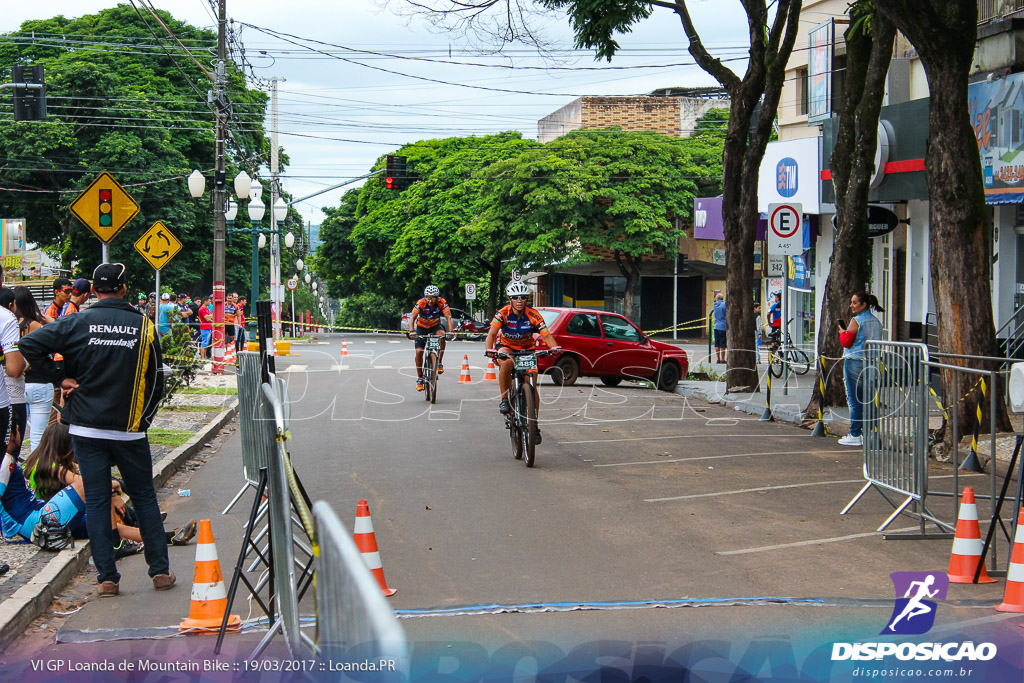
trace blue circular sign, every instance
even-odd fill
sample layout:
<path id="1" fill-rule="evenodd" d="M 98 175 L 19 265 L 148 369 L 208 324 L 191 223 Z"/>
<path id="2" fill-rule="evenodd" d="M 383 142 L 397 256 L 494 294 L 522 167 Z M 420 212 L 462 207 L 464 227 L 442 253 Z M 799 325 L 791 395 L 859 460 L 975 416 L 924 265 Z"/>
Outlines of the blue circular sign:
<path id="1" fill-rule="evenodd" d="M 780 160 L 776 169 L 776 185 L 778 194 L 786 199 L 792 197 L 797 193 L 798 187 L 798 164 L 793 158 L 787 157 Z"/>

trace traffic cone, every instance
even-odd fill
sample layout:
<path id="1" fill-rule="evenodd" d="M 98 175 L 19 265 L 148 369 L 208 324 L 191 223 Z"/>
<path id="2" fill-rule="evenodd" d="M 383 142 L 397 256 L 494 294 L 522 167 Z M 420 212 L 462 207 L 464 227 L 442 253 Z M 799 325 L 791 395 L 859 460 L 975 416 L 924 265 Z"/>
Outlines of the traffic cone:
<path id="1" fill-rule="evenodd" d="M 385 597 L 390 597 L 398 591 L 388 587 L 383 573 L 382 566 L 373 528 L 367 501 L 359 500 L 357 507 L 357 513 L 352 536 L 356 546 L 360 552 L 369 569 L 376 579 Z"/>
<path id="2" fill-rule="evenodd" d="M 469 368 L 468 355 L 464 355 L 464 360 L 461 369 L 459 378 L 458 383 L 472 383 L 470 375 Z"/>
<path id="3" fill-rule="evenodd" d="M 210 519 L 202 519 L 199 524 L 194 577 L 189 616 L 180 623 L 179 631 L 199 630 L 199 632 L 215 632 L 221 627 L 227 607 L 227 597 L 213 535 Z M 240 629 L 240 615 L 231 614 L 228 619 L 227 630 L 237 633 Z"/>
<path id="4" fill-rule="evenodd" d="M 348 355 L 347 345 L 347 341 L 344 337 L 341 352 L 340 354 L 342 358 Z"/>
<path id="5" fill-rule="evenodd" d="M 489 382 L 498 381 L 495 373 L 495 367 L 493 361 L 489 361 L 484 379 L 485 382 Z"/>
<path id="6" fill-rule="evenodd" d="M 1010 562 L 1006 577 L 1007 581 L 1005 586 L 1003 602 L 994 608 L 999 611 L 1020 613 L 1024 611 L 1024 507 L 1019 513 Z"/>
<path id="7" fill-rule="evenodd" d="M 975 574 L 981 559 L 983 544 L 981 538 L 973 487 L 964 487 L 953 544 L 948 572 L 949 582 L 954 583 L 973 583 Z M 997 581 L 988 576 L 983 562 L 978 583 L 993 583 Z M 1024 550 L 1021 557 L 1024 559 Z"/>

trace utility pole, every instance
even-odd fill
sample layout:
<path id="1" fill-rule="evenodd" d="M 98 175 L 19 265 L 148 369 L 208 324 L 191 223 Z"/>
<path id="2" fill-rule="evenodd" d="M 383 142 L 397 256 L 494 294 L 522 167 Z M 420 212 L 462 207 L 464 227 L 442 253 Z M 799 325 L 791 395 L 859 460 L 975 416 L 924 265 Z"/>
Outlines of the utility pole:
<path id="1" fill-rule="evenodd" d="M 224 304 L 225 300 L 226 174 L 225 143 L 227 119 L 226 66 L 226 0 L 218 0 L 218 59 L 216 69 L 214 87 L 214 98 L 216 106 L 216 131 L 215 154 L 214 197 L 213 305 L 213 358 L 212 373 L 223 374 L 225 330 Z"/>
<path id="2" fill-rule="evenodd" d="M 272 304 L 273 334 L 275 340 L 281 337 L 281 317 L 283 306 L 283 294 L 280 290 L 281 286 L 280 265 L 280 236 L 275 214 L 277 199 L 280 195 L 280 189 L 278 185 L 279 165 L 278 130 L 278 77 L 273 77 L 271 81 L 271 194 L 270 207 L 273 227 L 270 259 L 271 279 L 270 292 Z"/>

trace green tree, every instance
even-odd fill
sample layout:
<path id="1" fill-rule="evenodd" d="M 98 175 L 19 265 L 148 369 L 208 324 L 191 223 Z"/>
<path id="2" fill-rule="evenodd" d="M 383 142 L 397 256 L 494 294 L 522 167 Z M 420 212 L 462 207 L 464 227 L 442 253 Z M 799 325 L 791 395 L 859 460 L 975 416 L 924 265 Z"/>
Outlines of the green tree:
<path id="1" fill-rule="evenodd" d="M 478 218 L 473 224 L 494 241 L 503 241 L 512 247 L 514 262 L 524 267 L 560 262 L 581 262 L 593 260 L 600 249 L 609 249 L 627 282 L 624 314 L 635 317 L 644 257 L 663 254 L 674 246 L 681 232 L 680 221 L 691 214 L 698 179 L 708 180 L 707 172 L 693 162 L 686 140 L 649 132 L 624 132 L 618 129 L 598 130 L 578 130 L 505 161 L 496 163 L 484 170 L 488 180 L 478 201 Z"/>
<path id="2" fill-rule="evenodd" d="M 681 22 L 689 52 L 697 64 L 720 83 L 730 96 L 730 113 L 723 154 L 723 219 L 726 242 L 727 298 L 737 304 L 727 307 L 728 329 L 734 331 L 751 330 L 755 324 L 751 291 L 757 218 L 757 177 L 766 146 L 771 136 L 785 74 L 785 69 L 799 29 L 802 0 L 778 0 L 770 4 L 764 0 L 744 0 L 743 7 L 749 40 L 747 65 L 741 77 L 707 50 L 691 18 L 688 0 L 537 0 L 540 7 L 567 12 L 578 47 L 594 49 L 597 57 L 611 60 L 620 47 L 615 36 L 630 32 L 633 26 L 652 17 L 658 7 L 672 11 Z M 474 30 L 503 42 L 521 41 L 539 43 L 538 33 L 530 28 L 530 10 L 524 0 L 408 0 L 409 4 L 444 27 L 462 32 Z M 734 332 L 728 336 L 728 390 L 735 392 L 759 387 L 752 334 Z"/>
<path id="3" fill-rule="evenodd" d="M 1 215 L 27 217 L 27 240 L 43 245 L 66 265 L 77 260 L 86 275 L 100 259 L 100 243 L 88 229 L 69 213 L 68 206 L 101 170 L 108 170 L 140 205 L 140 213 L 110 243 L 110 258 L 127 263 L 131 286 L 149 291 L 153 272 L 132 247 L 136 239 L 157 220 L 163 221 L 182 241 L 185 247 L 164 270 L 161 278 L 193 293 L 209 290 L 212 279 L 212 212 L 206 198 L 194 206 L 184 179 L 196 167 L 211 175 L 214 164 L 214 117 L 205 100 L 210 80 L 163 32 L 150 15 L 140 15 L 128 4 L 69 20 L 62 16 L 26 22 L 0 42 L 0 73 L 16 63 L 40 63 L 46 67 L 48 120 L 15 123 L 9 115 L 0 115 L 0 210 Z M 253 173 L 268 148 L 262 125 L 267 99 L 263 92 L 247 89 L 242 73 L 229 67 L 229 92 L 235 112 L 230 150 L 229 179 L 241 166 Z M 216 35 L 157 11 L 163 21 L 191 51 L 207 54 L 216 47 Z M 248 241 L 236 240 L 228 253 L 228 288 L 248 289 Z"/>

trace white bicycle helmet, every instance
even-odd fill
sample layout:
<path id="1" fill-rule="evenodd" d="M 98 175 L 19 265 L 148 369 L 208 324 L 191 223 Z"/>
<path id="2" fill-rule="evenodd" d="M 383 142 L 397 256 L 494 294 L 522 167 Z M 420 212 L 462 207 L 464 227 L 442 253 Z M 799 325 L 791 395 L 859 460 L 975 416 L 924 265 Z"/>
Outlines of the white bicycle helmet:
<path id="1" fill-rule="evenodd" d="M 440 289 L 435 285 L 428 285 L 424 291 L 424 297 L 438 297 L 440 294 Z"/>
<path id="2" fill-rule="evenodd" d="M 530 288 L 524 283 L 520 281 L 512 281 L 507 285 L 506 290 L 507 296 L 529 296 L 531 292 Z"/>

